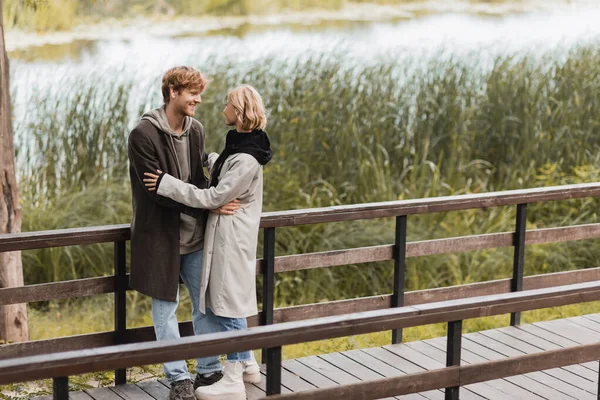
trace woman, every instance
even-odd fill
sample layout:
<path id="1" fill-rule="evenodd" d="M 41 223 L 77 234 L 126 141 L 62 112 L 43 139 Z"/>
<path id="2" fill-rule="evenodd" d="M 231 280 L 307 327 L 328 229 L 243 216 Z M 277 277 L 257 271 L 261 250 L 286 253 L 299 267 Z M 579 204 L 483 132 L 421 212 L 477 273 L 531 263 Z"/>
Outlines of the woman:
<path id="1" fill-rule="evenodd" d="M 161 195 L 188 206 L 213 210 L 237 198 L 240 202 L 240 209 L 233 215 L 221 215 L 210 213 L 206 226 L 200 296 L 200 309 L 208 317 L 213 318 L 222 331 L 247 329 L 246 317 L 257 314 L 256 286 L 255 273 L 257 240 L 262 207 L 263 166 L 271 160 L 272 153 L 268 136 L 263 130 L 266 126 L 266 114 L 262 98 L 254 88 L 248 85 L 243 85 L 232 90 L 228 95 L 224 113 L 227 126 L 236 126 L 227 135 L 225 148 L 219 157 L 214 153 L 209 156 L 211 177 L 210 188 L 202 190 L 157 170 L 158 174 L 146 173 L 146 186 Z M 246 398 L 243 381 L 244 363 L 256 366 L 255 376 L 260 376 L 251 351 L 227 354 L 223 378 L 213 385 L 197 387 L 195 396 L 201 400 L 229 399 L 234 400 Z"/>

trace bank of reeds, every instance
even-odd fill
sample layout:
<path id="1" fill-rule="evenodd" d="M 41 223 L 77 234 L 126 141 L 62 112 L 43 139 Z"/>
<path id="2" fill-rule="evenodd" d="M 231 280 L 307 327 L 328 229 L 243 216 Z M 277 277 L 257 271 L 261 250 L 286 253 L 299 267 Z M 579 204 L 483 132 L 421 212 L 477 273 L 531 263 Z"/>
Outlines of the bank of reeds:
<path id="1" fill-rule="evenodd" d="M 209 150 L 220 150 L 226 131 L 221 114 L 227 89 L 241 82 L 251 82 L 263 95 L 270 111 L 268 128 L 276 155 L 265 171 L 265 211 L 460 194 L 598 180 L 600 138 L 600 50 L 594 44 L 562 54 L 528 58 L 499 57 L 490 69 L 448 58 L 430 59 L 417 68 L 392 61 L 366 67 L 337 55 L 287 63 L 270 59 L 241 69 L 233 65 L 199 65 L 213 79 L 196 114 L 206 127 Z M 93 84 L 61 85 L 69 90 L 38 91 L 28 103 L 40 105 L 16 124 L 24 231 L 128 222 L 131 216 L 127 168 L 126 135 L 144 108 L 160 104 L 158 81 L 143 84 L 107 74 L 93 78 Z M 391 291 L 391 263 L 380 263 L 280 274 L 276 297 L 280 304 L 293 304 L 385 293 Z M 420 289 L 510 276 L 512 257 L 510 248 L 408 260 L 407 288 Z M 376 220 L 279 229 L 277 236 L 277 254 L 291 254 L 389 243 L 393 242 L 393 220 Z M 27 284 L 112 273 L 111 246 L 100 245 L 24 252 L 24 270 Z M 514 208 L 497 208 L 410 217 L 408 230 L 409 240 L 513 230 Z M 530 247 L 527 253 L 526 274 L 596 266 L 593 240 L 568 244 Z M 527 221 L 531 228 L 595 221 L 598 201 L 588 199 L 531 206 Z"/>

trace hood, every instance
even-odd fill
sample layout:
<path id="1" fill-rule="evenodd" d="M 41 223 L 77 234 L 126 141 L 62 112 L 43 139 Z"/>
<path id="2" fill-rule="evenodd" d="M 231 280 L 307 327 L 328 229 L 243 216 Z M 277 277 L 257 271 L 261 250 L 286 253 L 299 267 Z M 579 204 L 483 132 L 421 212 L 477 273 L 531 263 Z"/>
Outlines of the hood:
<path id="1" fill-rule="evenodd" d="M 170 126 L 166 115 L 165 108 L 166 106 L 162 106 L 146 113 L 142 116 L 142 120 L 147 120 L 151 122 L 157 129 L 171 136 L 179 137 L 185 135 L 187 135 L 192 124 L 192 119 L 188 116 L 184 117 L 183 132 L 180 134 L 178 134 L 173 131 Z"/>

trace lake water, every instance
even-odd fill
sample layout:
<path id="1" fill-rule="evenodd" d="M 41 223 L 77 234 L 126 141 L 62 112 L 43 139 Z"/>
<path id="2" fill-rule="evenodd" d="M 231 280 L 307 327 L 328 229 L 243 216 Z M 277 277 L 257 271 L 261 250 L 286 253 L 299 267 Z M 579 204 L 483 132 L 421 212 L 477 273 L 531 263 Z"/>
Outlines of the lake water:
<path id="1" fill-rule="evenodd" d="M 15 110 L 15 122 L 18 130 L 23 126 L 31 106 L 31 94 L 59 93 L 67 87 L 84 83 L 95 84 L 135 79 L 142 83 L 137 86 L 139 98 L 148 98 L 148 88 L 156 87 L 163 72 L 171 66 L 189 64 L 202 68 L 203 64 L 216 67 L 221 63 L 233 61 L 241 67 L 268 57 L 274 60 L 299 60 L 325 54 L 339 54 L 352 60 L 352 65 L 405 61 L 413 62 L 433 57 L 449 57 L 469 60 L 475 65 L 489 65 L 498 54 L 542 54 L 553 50 L 559 58 L 561 53 L 579 44 L 600 44 L 600 2 L 587 2 L 583 5 L 576 2 L 565 3 L 552 9 L 543 9 L 520 13 L 488 14 L 467 8 L 460 11 L 429 13 L 399 14 L 390 19 L 373 21 L 355 21 L 334 20 L 303 23 L 296 21 L 283 24 L 273 23 L 261 25 L 244 24 L 234 28 L 199 31 L 193 21 L 182 20 L 179 28 L 176 20 L 161 30 L 146 29 L 141 25 L 116 29 L 112 34 L 76 35 L 72 41 L 61 39 L 64 43 L 27 47 L 11 44 L 9 34 L 6 42 L 10 52 Z"/>

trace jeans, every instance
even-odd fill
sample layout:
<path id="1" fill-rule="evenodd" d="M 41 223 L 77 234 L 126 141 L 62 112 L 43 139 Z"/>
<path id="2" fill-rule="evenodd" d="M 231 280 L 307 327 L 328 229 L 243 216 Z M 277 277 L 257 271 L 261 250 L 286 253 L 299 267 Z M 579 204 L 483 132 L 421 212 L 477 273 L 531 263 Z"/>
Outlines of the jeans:
<path id="1" fill-rule="evenodd" d="M 219 332 L 223 330 L 210 318 L 201 313 L 199 309 L 200 286 L 202 265 L 202 250 L 181 256 L 180 275 L 189 293 L 192 303 L 192 322 L 195 335 Z M 179 291 L 178 289 L 176 302 L 173 302 L 152 298 L 152 316 L 157 340 L 180 339 L 180 335 L 176 313 L 179 302 Z M 185 360 L 169 362 L 163 364 L 165 374 L 169 382 L 179 381 L 190 378 Z M 208 373 L 221 371 L 222 367 L 218 356 L 212 356 L 197 359 L 196 373 Z"/>
<path id="2" fill-rule="evenodd" d="M 206 324 L 211 326 L 212 331 L 219 331 L 223 332 L 247 329 L 247 322 L 246 318 L 233 318 L 218 316 L 214 314 L 210 308 L 207 308 L 205 317 L 207 321 Z M 243 362 L 251 360 L 251 351 L 244 351 L 242 352 L 236 352 L 227 354 L 227 361 L 238 361 Z"/>

